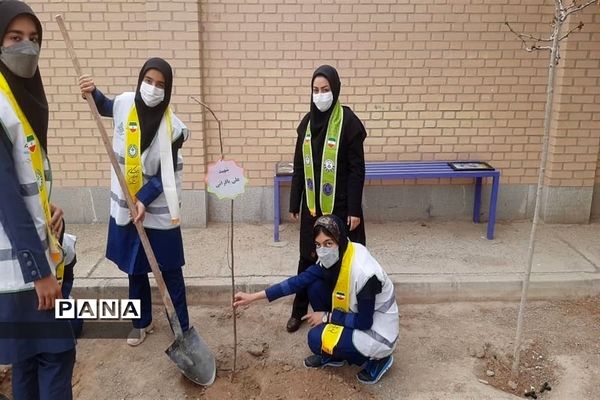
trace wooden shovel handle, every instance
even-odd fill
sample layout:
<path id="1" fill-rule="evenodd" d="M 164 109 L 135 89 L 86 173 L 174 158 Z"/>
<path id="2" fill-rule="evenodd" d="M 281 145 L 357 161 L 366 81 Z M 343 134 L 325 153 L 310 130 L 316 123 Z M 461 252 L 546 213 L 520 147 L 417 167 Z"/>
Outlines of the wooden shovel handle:
<path id="1" fill-rule="evenodd" d="M 142 223 L 138 221 L 135 225 L 155 279 L 170 321 L 175 321 L 172 327 L 176 336 L 182 335 L 180 324 L 157 261 Z M 136 215 L 135 205 L 127 187 L 125 179 L 112 148 L 111 142 L 96 105 L 91 94 L 86 93 L 84 96 L 91 110 L 94 119 L 100 131 L 101 137 L 112 166 L 132 216 Z M 61 14 L 55 16 L 55 19 L 58 24 L 66 45 L 69 54 L 72 60 L 77 76 L 83 75 L 81 66 L 77 57 L 71 40 Z"/>

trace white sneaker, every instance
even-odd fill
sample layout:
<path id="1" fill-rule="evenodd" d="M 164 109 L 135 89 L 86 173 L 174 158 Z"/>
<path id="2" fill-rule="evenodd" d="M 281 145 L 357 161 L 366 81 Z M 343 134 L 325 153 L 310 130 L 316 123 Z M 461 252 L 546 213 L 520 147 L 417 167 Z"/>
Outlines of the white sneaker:
<path id="1" fill-rule="evenodd" d="M 153 321 L 145 328 L 137 329 L 139 328 L 133 328 L 128 335 L 127 340 L 127 344 L 133 347 L 140 345 L 145 339 L 147 333 L 153 333 Z"/>

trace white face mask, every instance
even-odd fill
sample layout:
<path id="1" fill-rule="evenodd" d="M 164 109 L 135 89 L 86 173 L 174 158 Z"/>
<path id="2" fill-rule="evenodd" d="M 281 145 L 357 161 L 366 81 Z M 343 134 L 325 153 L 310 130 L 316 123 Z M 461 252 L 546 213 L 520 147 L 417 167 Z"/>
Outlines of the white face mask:
<path id="1" fill-rule="evenodd" d="M 328 92 L 324 93 L 313 93 L 313 102 L 320 111 L 323 112 L 327 111 L 331 106 L 333 101 L 333 93 L 331 92 Z"/>
<path id="2" fill-rule="evenodd" d="M 143 81 L 140 87 L 140 93 L 141 97 L 145 104 L 149 107 L 154 107 L 161 103 L 164 99 L 165 92 L 164 89 L 151 85 Z"/>
<path id="3" fill-rule="evenodd" d="M 339 247 L 322 247 L 315 249 L 318 256 L 318 260 L 324 268 L 328 269 L 336 263 L 339 259 Z"/>

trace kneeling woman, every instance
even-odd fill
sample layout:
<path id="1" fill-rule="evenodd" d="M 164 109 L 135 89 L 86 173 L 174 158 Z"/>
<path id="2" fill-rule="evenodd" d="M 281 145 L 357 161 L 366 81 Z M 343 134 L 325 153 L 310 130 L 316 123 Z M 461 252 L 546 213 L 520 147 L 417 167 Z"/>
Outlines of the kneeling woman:
<path id="1" fill-rule="evenodd" d="M 308 345 L 314 354 L 303 360 L 306 367 L 342 366 L 346 363 L 365 366 L 357 375 L 358 380 L 367 384 L 376 383 L 393 364 L 393 353 L 399 333 L 399 316 L 392 283 L 385 272 L 364 246 L 349 241 L 342 220 L 332 215 L 318 217 L 313 230 L 313 235 L 319 261 L 301 273 L 263 291 L 249 294 L 241 291 L 235 295 L 234 306 L 238 307 L 265 298 L 271 301 L 307 288 L 310 303 L 314 311 L 302 317 L 312 326 L 308 334 Z"/>

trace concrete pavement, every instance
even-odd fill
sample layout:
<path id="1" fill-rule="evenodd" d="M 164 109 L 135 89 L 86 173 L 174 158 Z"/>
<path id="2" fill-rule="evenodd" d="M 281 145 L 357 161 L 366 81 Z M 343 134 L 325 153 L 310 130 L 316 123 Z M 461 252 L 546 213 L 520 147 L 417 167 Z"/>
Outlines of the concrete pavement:
<path id="1" fill-rule="evenodd" d="M 475 224 L 465 221 L 432 220 L 420 222 L 367 223 L 367 246 L 395 283 L 400 302 L 433 302 L 449 300 L 515 299 L 520 296 L 521 281 L 526 261 L 530 222 L 524 221 L 497 224 L 495 240 L 485 239 L 485 224 Z M 541 225 L 539 229 L 530 290 L 531 298 L 577 297 L 600 293 L 600 223 L 586 225 Z M 236 284 L 241 290 L 257 290 L 296 273 L 299 225 L 288 222 L 281 227 L 281 242 L 274 243 L 272 239 L 272 224 L 236 224 L 234 229 Z M 184 270 L 190 303 L 201 302 L 228 301 L 230 294 L 230 274 L 227 262 L 228 224 L 214 223 L 205 228 L 183 228 L 186 263 Z M 68 225 L 68 232 L 78 235 L 75 292 L 78 297 L 127 297 L 127 278 L 114 264 L 104 258 L 107 226 L 103 224 Z"/>

